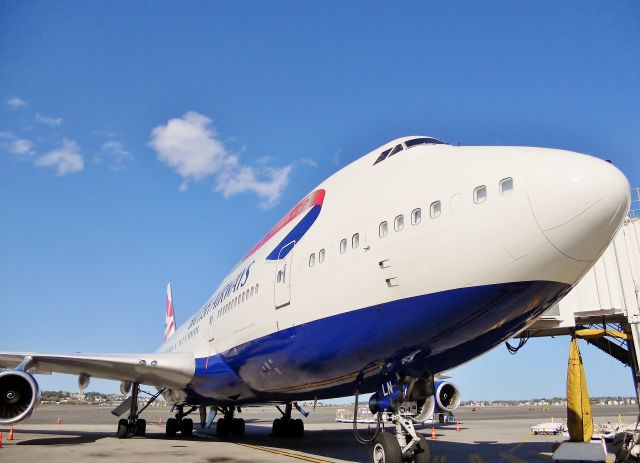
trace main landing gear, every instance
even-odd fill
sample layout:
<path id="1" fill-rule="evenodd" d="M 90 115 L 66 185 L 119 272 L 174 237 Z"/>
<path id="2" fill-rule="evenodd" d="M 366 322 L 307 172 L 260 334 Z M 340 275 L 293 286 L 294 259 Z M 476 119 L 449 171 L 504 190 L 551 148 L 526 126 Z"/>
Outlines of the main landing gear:
<path id="1" fill-rule="evenodd" d="M 184 406 L 180 405 L 175 408 L 177 408 L 177 412 L 174 418 L 167 419 L 166 424 L 165 433 L 167 437 L 175 437 L 179 431 L 182 437 L 191 437 L 193 433 L 193 420 L 185 417 L 197 409 L 197 407 L 191 407 L 185 414 L 184 410 Z"/>
<path id="2" fill-rule="evenodd" d="M 292 404 L 288 402 L 285 406 L 285 411 L 282 411 L 278 406 L 277 408 L 282 414 L 282 418 L 278 418 L 273 421 L 272 430 L 272 435 L 282 437 L 302 437 L 304 434 L 304 422 L 300 419 L 291 419 L 292 408 Z"/>
<path id="3" fill-rule="evenodd" d="M 141 390 L 138 383 L 132 383 L 131 395 L 119 408 L 126 405 L 129 401 L 129 417 L 126 419 L 120 419 L 117 428 L 117 437 L 121 439 L 132 437 L 146 437 L 146 420 L 140 418 L 141 413 L 152 403 L 157 399 L 164 389 L 159 390 L 156 394 L 151 394 Z M 139 409 L 138 404 L 138 399 L 140 391 L 150 396 L 149 400 L 143 407 Z M 120 411 L 117 415 L 121 415 L 127 409 Z"/>
<path id="4" fill-rule="evenodd" d="M 226 406 L 221 409 L 223 416 L 222 418 L 218 419 L 216 427 L 216 433 L 219 438 L 238 437 L 244 436 L 245 432 L 245 423 L 244 419 L 238 418 L 234 418 L 234 406 Z M 239 407 L 237 411 L 240 411 Z"/>

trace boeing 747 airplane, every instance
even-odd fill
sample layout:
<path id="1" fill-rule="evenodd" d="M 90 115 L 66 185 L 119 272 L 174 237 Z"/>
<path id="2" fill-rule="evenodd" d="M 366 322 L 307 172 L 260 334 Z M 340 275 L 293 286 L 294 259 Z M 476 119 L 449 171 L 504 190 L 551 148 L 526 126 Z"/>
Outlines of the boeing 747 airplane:
<path id="1" fill-rule="evenodd" d="M 0 353 L 0 420 L 0 424 L 16 423 L 29 417 L 39 402 L 39 388 L 33 374 L 55 372 L 78 375 L 81 389 L 87 386 L 91 377 L 122 381 L 122 390 L 131 394 L 120 408 L 129 415 L 118 422 L 117 437 L 146 434 L 138 403 L 140 384 L 155 386 L 177 412 L 166 424 L 166 434 L 190 436 L 194 422 L 186 415 L 199 410 L 202 423 L 220 413 L 216 430 L 221 437 L 244 435 L 244 421 L 235 415 L 246 405 L 271 403 L 285 406 L 281 417 L 273 422 L 273 435 L 302 435 L 304 422 L 291 416 L 299 401 L 373 393 L 368 403 L 373 413 L 394 423 L 395 433 L 376 431 L 369 447 L 372 462 L 428 461 L 426 441 L 417 434 L 412 424 L 430 416 L 436 407 L 448 411 L 459 404 L 459 392 L 453 384 L 439 381 L 437 374 L 467 362 L 522 331 L 580 280 L 606 248 L 627 214 L 630 200 L 628 179 L 611 163 L 586 155 L 555 149 L 494 146 L 452 146 L 430 137 L 414 136 L 395 139 L 336 172 L 295 205 L 234 267 L 206 303 L 177 329 L 169 287 L 164 342 L 156 352 L 127 354 L 86 354 Z"/>

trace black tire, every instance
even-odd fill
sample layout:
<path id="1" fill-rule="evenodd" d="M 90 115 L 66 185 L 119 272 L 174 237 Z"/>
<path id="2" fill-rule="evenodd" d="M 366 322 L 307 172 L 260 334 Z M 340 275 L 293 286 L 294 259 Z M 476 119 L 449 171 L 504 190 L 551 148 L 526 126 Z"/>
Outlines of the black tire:
<path id="1" fill-rule="evenodd" d="M 216 431 L 217 437 L 222 438 L 227 438 L 229 434 L 230 430 L 230 424 L 225 418 L 221 418 L 217 420 Z"/>
<path id="2" fill-rule="evenodd" d="M 146 420 L 144 419 L 138 419 L 135 424 L 134 427 L 134 434 L 135 436 L 144 437 L 146 436 Z"/>
<path id="3" fill-rule="evenodd" d="M 388 432 L 380 432 L 376 437 L 370 448 L 370 461 L 373 463 L 402 463 L 402 455 L 400 446 L 395 436 Z"/>
<path id="4" fill-rule="evenodd" d="M 179 424 L 177 419 L 175 418 L 168 418 L 166 422 L 166 436 L 168 437 L 172 437 L 176 436 L 177 433 L 179 428 Z"/>
<path id="5" fill-rule="evenodd" d="M 273 421 L 272 430 L 272 435 L 275 436 L 282 436 L 283 434 L 283 428 L 284 428 L 283 424 L 283 420 L 279 418 L 278 418 Z"/>
<path id="6" fill-rule="evenodd" d="M 234 437 L 240 437 L 244 436 L 245 432 L 245 423 L 244 419 L 234 418 L 231 423 L 231 435 Z"/>
<path id="7" fill-rule="evenodd" d="M 303 437 L 304 433 L 304 422 L 300 419 L 295 419 L 297 420 L 292 420 L 292 436 L 297 437 Z"/>
<path id="8" fill-rule="evenodd" d="M 428 445 L 428 441 L 424 437 L 420 437 L 420 440 L 416 447 L 414 451 L 413 463 L 430 463 L 430 450 Z"/>
<path id="9" fill-rule="evenodd" d="M 193 420 L 189 418 L 183 418 L 181 421 L 181 433 L 182 437 L 191 437 L 193 433 Z"/>
<path id="10" fill-rule="evenodd" d="M 128 420 L 126 419 L 120 419 L 118 423 L 117 430 L 117 436 L 119 439 L 123 439 L 128 437 Z"/>

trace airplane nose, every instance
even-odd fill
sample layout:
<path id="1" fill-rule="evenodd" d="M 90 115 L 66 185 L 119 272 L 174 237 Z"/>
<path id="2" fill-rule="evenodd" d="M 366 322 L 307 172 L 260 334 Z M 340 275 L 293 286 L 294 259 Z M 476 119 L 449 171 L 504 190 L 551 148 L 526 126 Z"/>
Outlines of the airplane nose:
<path id="1" fill-rule="evenodd" d="M 546 150 L 534 158 L 529 173 L 528 191 L 531 208 L 540 228 L 551 244 L 568 257 L 583 261 L 591 261 L 597 258 L 608 244 L 626 215 L 630 204 L 630 186 L 624 174 L 610 163 L 594 157 L 565 151 Z"/>

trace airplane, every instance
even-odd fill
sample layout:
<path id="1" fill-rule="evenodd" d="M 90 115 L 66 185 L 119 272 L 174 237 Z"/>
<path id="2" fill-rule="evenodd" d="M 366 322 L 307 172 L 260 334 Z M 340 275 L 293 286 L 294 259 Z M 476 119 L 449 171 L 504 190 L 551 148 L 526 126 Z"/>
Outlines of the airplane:
<path id="1" fill-rule="evenodd" d="M 435 407 L 456 407 L 460 392 L 452 383 L 433 381 L 437 374 L 468 362 L 524 330 L 580 280 L 607 247 L 629 211 L 629 184 L 624 174 L 609 162 L 591 156 L 559 149 L 507 146 L 453 146 L 429 136 L 407 136 L 387 142 L 333 174 L 302 199 L 237 263 L 202 307 L 176 329 L 170 286 L 168 290 L 165 339 L 157 352 L 126 354 L 84 354 L 0 353 L 0 421 L 2 425 L 27 419 L 38 404 L 39 388 L 33 374 L 55 372 L 79 375 L 79 387 L 86 388 L 91 377 L 122 381 L 121 390 L 130 395 L 120 408 L 130 413 L 118 423 L 117 437 L 146 434 L 138 403 L 140 385 L 154 386 L 177 411 L 166 423 L 166 435 L 191 436 L 194 424 L 187 416 L 199 409 L 201 422 L 213 420 L 220 413 L 215 430 L 220 437 L 244 435 L 244 421 L 235 415 L 244 407 L 259 404 L 283 404 L 282 417 L 273 421 L 272 435 L 303 435 L 303 420 L 291 418 L 298 402 L 351 396 L 370 393 L 369 408 L 379 419 L 374 436 L 366 441 L 356 432 L 357 440 L 368 443 L 370 459 L 375 462 L 428 461 L 427 441 L 416 433 L 413 423 L 433 414 Z M 395 432 L 381 432 L 381 416 L 395 425 Z"/>

